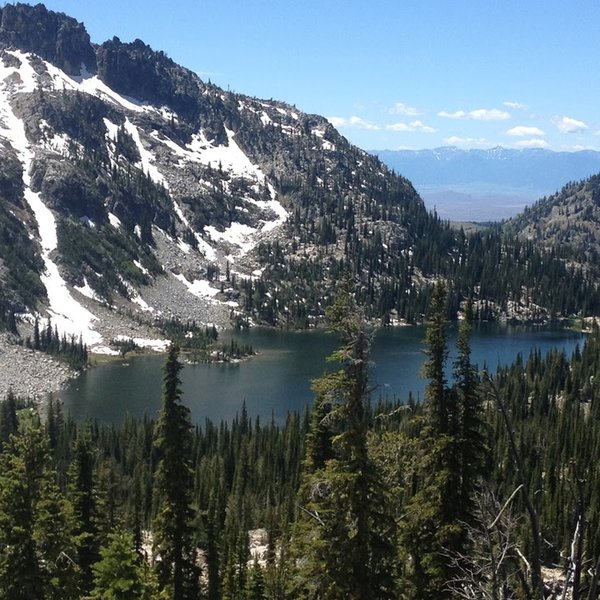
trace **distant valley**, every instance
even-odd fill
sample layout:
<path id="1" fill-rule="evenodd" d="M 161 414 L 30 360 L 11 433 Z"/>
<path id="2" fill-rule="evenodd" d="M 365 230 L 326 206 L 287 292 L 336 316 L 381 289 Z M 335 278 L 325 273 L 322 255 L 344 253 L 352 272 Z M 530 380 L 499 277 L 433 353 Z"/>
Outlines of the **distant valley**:
<path id="1" fill-rule="evenodd" d="M 555 193 L 567 183 L 584 179 L 600 172 L 600 152 L 589 150 L 574 152 L 555 152 L 543 149 L 508 149 L 499 147 L 488 150 L 471 149 L 465 150 L 454 147 L 442 147 L 429 150 L 377 150 L 371 151 L 388 166 L 411 181 L 430 210 L 435 209 L 441 218 L 456 221 L 496 221 L 513 217 L 541 198 Z"/>

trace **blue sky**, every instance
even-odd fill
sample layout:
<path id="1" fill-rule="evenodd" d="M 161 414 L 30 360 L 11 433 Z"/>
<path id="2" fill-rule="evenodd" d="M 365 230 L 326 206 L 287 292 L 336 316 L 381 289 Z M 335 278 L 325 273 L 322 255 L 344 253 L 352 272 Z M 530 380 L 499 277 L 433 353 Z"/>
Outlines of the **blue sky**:
<path id="1" fill-rule="evenodd" d="M 445 145 L 464 147 L 541 147 L 555 150 L 600 149 L 600 2 L 596 0 L 478 0 L 423 0 L 417 3 L 398 0 L 111 0 L 47 0 L 46 7 L 66 13 L 85 23 L 93 42 L 101 42 L 116 35 L 126 42 L 138 38 L 225 89 L 288 102 L 303 111 L 327 116 L 348 139 L 364 149 L 430 148 Z"/>

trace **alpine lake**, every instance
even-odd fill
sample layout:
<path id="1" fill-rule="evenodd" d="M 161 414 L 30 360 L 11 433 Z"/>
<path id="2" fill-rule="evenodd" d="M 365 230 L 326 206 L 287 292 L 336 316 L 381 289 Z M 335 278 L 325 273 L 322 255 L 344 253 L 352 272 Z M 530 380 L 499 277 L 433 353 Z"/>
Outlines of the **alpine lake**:
<path id="1" fill-rule="evenodd" d="M 200 425 L 207 419 L 216 422 L 233 419 L 245 406 L 249 417 L 282 422 L 289 411 L 302 411 L 312 403 L 311 380 L 336 367 L 325 359 L 337 346 L 337 336 L 323 330 L 293 332 L 261 328 L 247 330 L 221 333 L 219 342 L 227 342 L 232 336 L 242 344 L 250 344 L 257 354 L 243 361 L 231 363 L 186 364 L 181 372 L 182 401 L 190 408 L 192 421 Z M 121 423 L 127 415 L 135 417 L 156 417 L 161 405 L 163 355 L 140 355 L 113 361 L 88 369 L 71 382 L 58 396 L 63 403 L 64 412 L 79 421 L 89 418 L 105 423 Z M 426 381 L 421 378 L 421 368 L 427 357 L 424 352 L 425 327 L 420 326 L 376 329 L 372 348 L 371 401 L 376 402 L 379 398 L 406 401 L 411 393 L 416 401 L 422 400 Z M 562 328 L 514 326 L 494 323 L 483 323 L 474 327 L 471 341 L 472 361 L 480 369 L 486 368 L 493 373 L 500 366 L 511 364 L 520 354 L 525 361 L 532 351 L 539 350 L 543 355 L 554 349 L 563 350 L 569 357 L 578 345 L 583 346 L 586 334 Z M 451 375 L 457 329 L 454 325 L 449 331 L 448 377 Z"/>

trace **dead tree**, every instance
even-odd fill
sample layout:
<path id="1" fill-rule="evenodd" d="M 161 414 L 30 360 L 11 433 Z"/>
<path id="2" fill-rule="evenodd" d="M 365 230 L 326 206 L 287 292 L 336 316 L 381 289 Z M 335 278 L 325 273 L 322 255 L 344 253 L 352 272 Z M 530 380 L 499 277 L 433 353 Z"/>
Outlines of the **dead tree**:
<path id="1" fill-rule="evenodd" d="M 507 407 L 499 392 L 495 383 L 486 372 L 485 377 L 491 389 L 491 395 L 499 409 L 507 432 L 511 454 L 517 470 L 517 479 L 521 489 L 523 501 L 528 514 L 532 543 L 531 560 L 527 561 L 525 557 L 521 555 L 528 567 L 529 575 L 529 584 L 524 580 L 526 587 L 526 593 L 529 600 L 544 600 L 543 583 L 541 571 L 541 531 L 539 515 L 534 505 L 524 471 L 523 462 L 517 447 L 514 429 Z"/>

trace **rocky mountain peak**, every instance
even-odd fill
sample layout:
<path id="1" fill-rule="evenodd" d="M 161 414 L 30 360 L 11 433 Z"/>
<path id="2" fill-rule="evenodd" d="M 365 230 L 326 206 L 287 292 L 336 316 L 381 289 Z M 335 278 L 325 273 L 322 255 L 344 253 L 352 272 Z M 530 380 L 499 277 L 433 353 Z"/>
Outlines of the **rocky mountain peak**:
<path id="1" fill-rule="evenodd" d="M 178 65 L 163 52 L 154 50 L 139 39 L 129 43 L 123 43 L 117 36 L 99 46 L 97 53 L 98 75 L 110 88 L 126 96 L 131 96 L 155 106 L 164 106 L 168 107 L 187 120 L 196 121 L 200 112 L 200 91 L 202 83 L 194 73 Z"/>
<path id="2" fill-rule="evenodd" d="M 62 13 L 48 11 L 42 3 L 34 6 L 21 3 L 13 5 L 8 4 L 0 10 L 0 47 L 16 49 L 35 54 L 57 66 L 69 75 L 79 75 L 83 64 L 88 72 L 94 72 L 96 67 L 95 51 L 90 41 L 90 37 L 82 23 Z"/>

